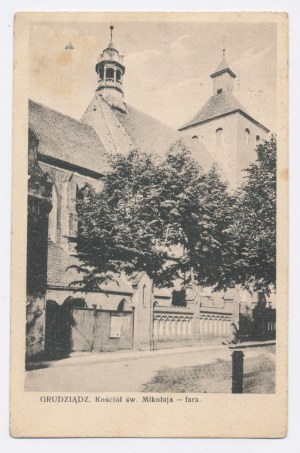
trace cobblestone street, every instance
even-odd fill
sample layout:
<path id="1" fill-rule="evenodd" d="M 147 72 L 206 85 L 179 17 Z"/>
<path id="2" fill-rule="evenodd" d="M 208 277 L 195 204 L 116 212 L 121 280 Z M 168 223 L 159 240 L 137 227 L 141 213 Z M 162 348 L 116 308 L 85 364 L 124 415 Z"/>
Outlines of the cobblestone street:
<path id="1" fill-rule="evenodd" d="M 41 364 L 41 368 L 26 372 L 25 389 L 29 391 L 95 392 L 168 392 L 231 393 L 231 359 L 232 349 L 225 346 L 216 346 L 208 348 L 185 348 L 174 350 L 168 350 L 140 352 L 122 352 L 79 355 L 58 361 Z M 275 393 L 275 345 L 247 348 L 243 349 L 245 355 L 244 360 L 244 393 Z"/>

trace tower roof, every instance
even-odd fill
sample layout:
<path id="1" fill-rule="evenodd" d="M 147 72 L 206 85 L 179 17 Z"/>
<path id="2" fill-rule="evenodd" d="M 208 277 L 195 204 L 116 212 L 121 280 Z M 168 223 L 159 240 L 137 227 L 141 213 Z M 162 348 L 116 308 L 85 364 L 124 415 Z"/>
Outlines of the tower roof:
<path id="1" fill-rule="evenodd" d="M 183 130 L 187 128 L 207 122 L 217 118 L 238 112 L 263 129 L 267 132 L 270 131 L 264 126 L 251 117 L 246 110 L 241 104 L 233 95 L 234 94 L 228 92 L 224 92 L 221 94 L 211 96 L 201 109 L 197 113 L 192 120 L 187 123 L 180 128 L 179 131 Z"/>
<path id="2" fill-rule="evenodd" d="M 238 100 L 231 94 L 225 92 L 219 95 L 211 96 L 201 109 L 197 113 L 192 120 L 180 128 L 179 130 L 181 130 L 194 125 L 209 121 L 213 119 L 227 114 L 232 113 L 238 110 L 246 112 Z"/>
<path id="3" fill-rule="evenodd" d="M 125 69 L 123 65 L 123 57 L 124 57 L 123 53 L 120 54 L 118 50 L 116 48 L 113 43 L 113 30 L 114 28 L 111 24 L 110 29 L 110 40 L 108 45 L 100 54 L 98 59 L 98 63 L 104 62 L 107 61 L 115 62 L 117 64 L 121 64 L 121 65 L 124 71 Z"/>
<path id="4" fill-rule="evenodd" d="M 218 80 L 219 84 L 214 80 L 214 93 L 203 106 L 190 121 L 181 127 L 179 131 L 185 130 L 186 129 L 230 114 L 239 113 L 269 133 L 269 130 L 250 116 L 246 110 L 235 97 L 232 92 L 233 88 L 233 79 L 229 80 Z M 236 76 L 229 66 L 225 58 L 225 48 L 223 48 L 223 57 L 220 63 L 214 72 L 209 76 L 212 78 L 218 77 L 222 74 L 227 73 L 234 79 Z"/>
<path id="5" fill-rule="evenodd" d="M 110 27 L 110 41 L 108 46 L 105 50 L 111 49 L 112 50 L 116 50 L 114 51 L 118 52 L 113 43 L 113 30 L 114 28 L 112 24 Z"/>
<path id="6" fill-rule="evenodd" d="M 236 76 L 234 72 L 230 69 L 228 64 L 225 58 L 225 56 L 223 56 L 223 58 L 220 63 L 216 69 L 211 75 L 212 79 L 213 78 L 222 74 L 223 73 L 227 72 L 234 78 L 236 78 Z"/>

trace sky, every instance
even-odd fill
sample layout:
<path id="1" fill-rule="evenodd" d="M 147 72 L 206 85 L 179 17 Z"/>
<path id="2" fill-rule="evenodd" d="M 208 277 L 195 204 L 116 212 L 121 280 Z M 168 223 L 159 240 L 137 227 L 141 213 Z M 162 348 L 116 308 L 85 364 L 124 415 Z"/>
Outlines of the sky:
<path id="1" fill-rule="evenodd" d="M 116 48 L 125 54 L 124 64 L 126 68 L 123 86 L 125 102 L 132 105 L 174 128 L 178 128 L 191 119 L 212 94 L 212 82 L 210 75 L 218 66 L 222 58 L 222 51 L 225 42 L 227 63 L 236 74 L 234 93 L 248 113 L 271 130 L 276 132 L 276 104 L 277 54 L 276 23 L 200 22 L 155 22 L 151 21 L 119 22 L 112 16 L 114 30 L 113 41 Z M 97 84 L 95 65 L 99 55 L 109 42 L 109 22 L 81 22 L 42 22 L 31 24 L 29 48 L 30 71 L 29 80 L 29 92 L 30 98 L 77 119 L 81 117 L 93 97 Z M 65 46 L 70 41 L 75 50 L 65 50 Z"/>

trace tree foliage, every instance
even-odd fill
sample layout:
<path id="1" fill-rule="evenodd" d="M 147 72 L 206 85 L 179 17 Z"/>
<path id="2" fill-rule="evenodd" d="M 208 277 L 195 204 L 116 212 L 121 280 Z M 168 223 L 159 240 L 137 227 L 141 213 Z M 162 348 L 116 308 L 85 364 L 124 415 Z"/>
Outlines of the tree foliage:
<path id="1" fill-rule="evenodd" d="M 111 158 L 111 170 L 105 177 L 103 190 L 97 194 L 90 186 L 86 186 L 80 193 L 77 207 L 79 222 L 77 245 L 77 254 L 82 263 L 81 270 L 84 271 L 83 283 L 86 289 L 92 289 L 117 273 L 124 272 L 128 274 L 143 270 L 153 277 L 163 265 L 165 253 L 156 246 L 163 234 L 163 229 L 158 210 L 159 175 L 154 160 L 148 155 L 132 151 L 128 156 L 116 155 Z"/>
<path id="2" fill-rule="evenodd" d="M 243 185 L 235 194 L 231 193 L 227 183 L 223 181 L 217 166 L 213 166 L 209 171 L 204 171 L 192 157 L 190 152 L 181 141 L 173 145 L 163 160 L 136 150 L 124 155 L 111 156 L 111 169 L 104 179 L 104 189 L 96 193 L 88 184 L 80 193 L 77 210 L 79 221 L 77 244 L 77 253 L 82 265 L 83 277 L 80 284 L 87 290 L 94 289 L 99 284 L 121 272 L 128 274 L 138 271 L 146 271 L 158 286 L 171 286 L 174 280 L 180 278 L 185 287 L 193 275 L 194 280 L 201 285 L 212 286 L 217 290 L 240 285 L 247 289 L 268 292 L 275 285 L 276 259 L 276 141 L 274 137 L 269 141 L 257 147 L 257 159 L 246 171 Z"/>
<path id="3" fill-rule="evenodd" d="M 277 148 L 276 139 L 273 135 L 270 140 L 259 145 L 256 150 L 257 160 L 245 170 L 244 182 L 237 194 L 232 227 L 232 233 L 235 238 L 236 260 L 231 272 L 233 281 L 252 291 L 268 294 L 276 287 L 276 154 Z"/>
<path id="4" fill-rule="evenodd" d="M 105 177 L 103 190 L 97 194 L 89 185 L 85 187 L 79 197 L 78 208 L 79 228 L 77 242 L 77 254 L 82 263 L 81 269 L 84 273 L 82 282 L 86 289 L 90 289 L 119 272 L 131 273 L 137 271 L 146 271 L 158 286 L 170 286 L 175 278 L 182 278 L 186 284 L 193 268 L 196 280 L 203 284 L 219 284 L 222 271 L 222 257 L 226 255 L 224 245 L 228 235 L 229 215 L 233 200 L 228 193 L 226 184 L 222 182 L 216 166 L 206 173 L 192 158 L 189 150 L 179 141 L 171 147 L 164 160 L 135 151 L 130 152 L 128 156 L 116 155 L 111 158 L 111 170 Z"/>

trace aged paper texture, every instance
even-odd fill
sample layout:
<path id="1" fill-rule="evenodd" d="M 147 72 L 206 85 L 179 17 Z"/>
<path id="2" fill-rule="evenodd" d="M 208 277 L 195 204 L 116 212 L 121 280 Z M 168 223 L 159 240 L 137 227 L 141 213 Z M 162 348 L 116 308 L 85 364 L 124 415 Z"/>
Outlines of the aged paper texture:
<path id="1" fill-rule="evenodd" d="M 19 13 L 14 18 L 14 73 L 11 342 L 11 435 L 17 437 L 285 437 L 287 430 L 287 360 L 288 92 L 288 19 L 286 13 Z"/>

